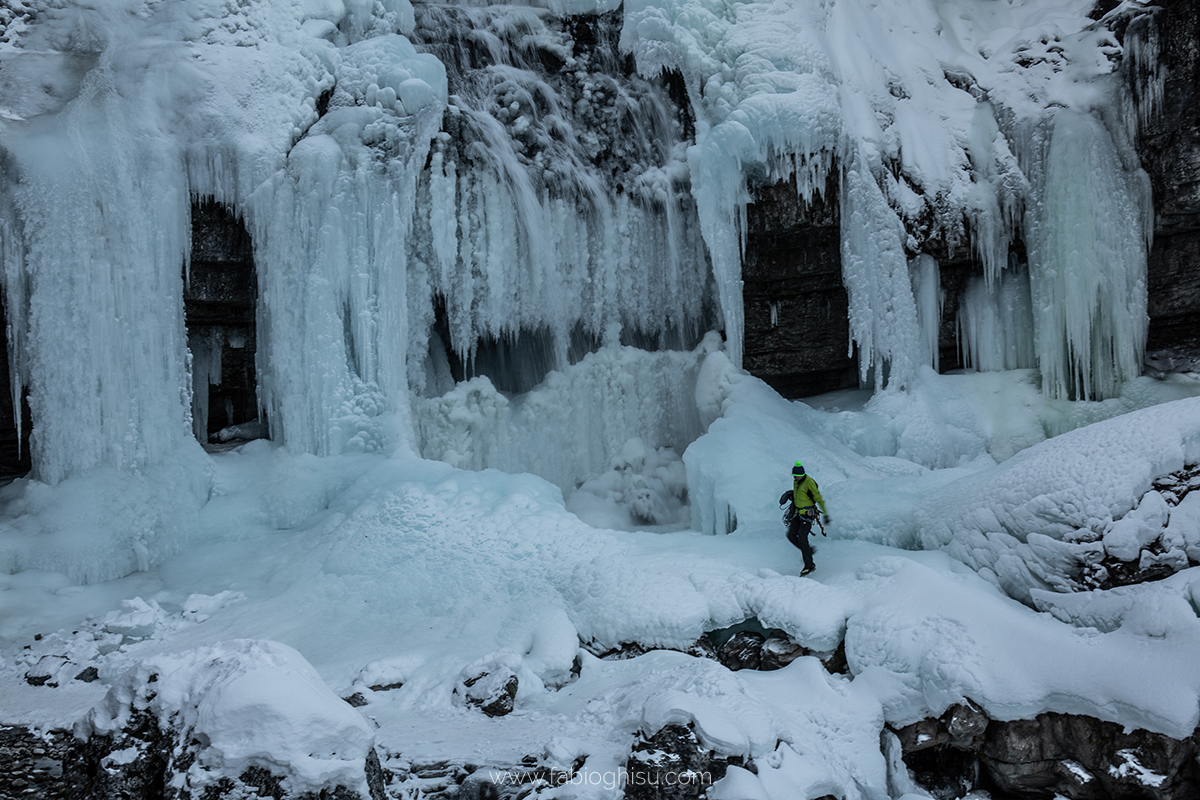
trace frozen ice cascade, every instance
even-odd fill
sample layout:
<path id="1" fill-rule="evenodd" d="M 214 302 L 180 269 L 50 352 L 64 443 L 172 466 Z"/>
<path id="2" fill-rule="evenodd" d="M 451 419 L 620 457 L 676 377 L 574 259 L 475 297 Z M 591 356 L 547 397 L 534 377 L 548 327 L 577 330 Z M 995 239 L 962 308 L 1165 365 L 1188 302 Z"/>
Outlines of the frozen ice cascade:
<path id="1" fill-rule="evenodd" d="M 937 264 L 919 251 L 927 240 L 972 250 L 983 269 L 964 302 L 966 349 L 980 369 L 1038 367 L 1049 395 L 1104 398 L 1138 372 L 1146 325 L 1147 182 L 1131 150 L 1131 86 L 1118 68 L 1127 53 L 1152 63 L 1153 40 L 1129 34 L 1124 48 L 1105 21 L 1089 20 L 1090 0 L 859 0 L 723 3 L 700 0 L 576 0 L 526 5 L 459 6 L 394 0 L 104 0 L 81 5 L 42 0 L 0 35 L 0 234 L 14 399 L 30 391 L 35 475 L 50 484 L 103 467 L 137 475 L 154 465 L 200 461 L 191 435 L 192 375 L 182 304 L 193 199 L 211 197 L 243 217 L 252 236 L 257 271 L 258 396 L 277 443 L 317 455 L 406 449 L 466 466 L 530 470 L 568 486 L 602 472 L 627 440 L 681 450 L 703 430 L 690 396 L 705 330 L 723 330 L 728 358 L 739 365 L 743 327 L 740 270 L 746 207 L 755 185 L 794 177 L 802 199 L 840 185 L 843 274 L 863 377 L 900 388 L 936 356 Z M 546 459 L 543 436 L 572 442 L 586 416 L 588 448 Z M 522 390 L 541 384 L 542 400 L 511 398 L 496 373 L 459 383 L 495 364 Z M 538 404 L 569 397 L 581 410 L 535 424 Z M 473 433 L 462 403 L 488 406 L 496 425 Z M 630 345 L 659 352 L 628 372 Z M 1144 114 L 1156 95 L 1155 85 L 1137 88 Z M 1142 4 L 1128 0 L 1110 15 L 1137 15 Z M 1017 239 L 1028 259 L 1009 258 Z"/>

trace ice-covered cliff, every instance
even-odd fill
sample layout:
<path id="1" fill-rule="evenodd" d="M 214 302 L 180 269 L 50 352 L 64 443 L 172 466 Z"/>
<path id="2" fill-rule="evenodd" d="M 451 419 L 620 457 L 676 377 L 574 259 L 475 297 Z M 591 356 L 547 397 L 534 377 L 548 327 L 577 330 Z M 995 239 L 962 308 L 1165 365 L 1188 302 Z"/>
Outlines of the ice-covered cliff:
<path id="1" fill-rule="evenodd" d="M 204 392 L 213 364 L 187 341 L 184 302 L 193 200 L 210 197 L 246 221 L 256 270 L 257 390 L 274 440 L 316 454 L 427 448 L 445 404 L 428 403 L 477 370 L 521 389 L 605 344 L 689 350 L 710 327 L 722 330 L 733 363 L 742 356 L 741 258 L 750 185 L 794 178 L 801 201 L 838 186 L 842 278 L 849 297 L 848 323 L 863 376 L 897 388 L 935 358 L 939 273 L 924 249 L 970 249 L 980 266 L 977 283 L 963 302 L 964 345 L 977 368 L 1038 367 L 1049 394 L 1106 397 L 1139 372 L 1146 331 L 1147 184 L 1130 144 L 1136 112 L 1150 113 L 1160 79 L 1152 69 L 1119 70 L 1121 63 L 1154 64 L 1154 38 L 1129 21 L 1141 8 L 1131 0 L 1097 22 L 1087 0 L 1000 3 L 970 0 L 708 3 L 695 0 L 468 7 L 389 0 L 108 1 L 83 5 L 25 0 L 10 7 L 0 45 L 4 108 L 0 124 L 0 233 L 15 405 L 28 387 L 35 475 L 51 483 L 104 466 L 134 473 L 189 457 L 193 392 Z M 651 421 L 585 455 L 594 473 L 633 435 L 656 447 L 686 445 L 697 429 L 676 419 L 666 428 Z M 604 404 L 625 391 L 617 377 L 592 387 L 599 405 L 635 417 L 662 395 L 644 391 L 628 404 Z"/>

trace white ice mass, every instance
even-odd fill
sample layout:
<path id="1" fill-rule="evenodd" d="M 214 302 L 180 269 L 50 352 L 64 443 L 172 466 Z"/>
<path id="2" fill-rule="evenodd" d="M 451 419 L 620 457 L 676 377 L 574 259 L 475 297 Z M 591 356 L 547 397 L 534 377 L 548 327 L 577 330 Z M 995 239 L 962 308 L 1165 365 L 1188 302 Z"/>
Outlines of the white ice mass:
<path id="1" fill-rule="evenodd" d="M 758 772 L 732 767 L 711 798 L 883 798 L 918 792 L 880 734 L 970 700 L 999 721 L 1070 712 L 1183 739 L 1200 723 L 1200 582 L 1197 497 L 1168 502 L 1154 481 L 1200 462 L 1200 382 L 1191 376 L 1139 377 L 1147 330 L 1146 261 L 1153 207 L 1132 143 L 1136 114 L 1151 114 L 1162 76 L 1145 67 L 1137 107 L 1119 63 L 1155 61 L 1153 39 L 1117 38 L 1085 0 L 656 0 L 412 6 L 407 0 L 19 0 L 0 20 L 0 253 L 14 404 L 30 397 L 33 473 L 0 488 L 0 724 L 101 732 L 129 711 L 135 676 L 173 669 L 160 697 L 215 743 L 215 768 L 237 770 L 269 755 L 307 787 L 344 768 L 371 738 L 387 760 L 517 764 L 525 755 L 586 777 L 542 796 L 620 797 L 604 777 L 623 768 L 636 734 L 687 723 L 714 752 L 750 758 Z M 793 178 L 803 200 L 837 186 L 848 321 L 865 388 L 791 402 L 743 371 L 742 257 L 753 187 Z M 254 247 L 257 394 L 271 438 L 208 451 L 193 436 L 193 398 L 210 380 L 210 355 L 189 349 L 184 305 L 194 200 L 211 198 L 243 219 Z M 703 635 L 753 618 L 819 655 L 844 645 L 848 674 L 829 673 L 814 654 L 773 672 L 737 671 L 684 652 Z M 784 536 L 776 502 L 798 457 L 821 484 L 833 518 L 811 577 Z M 967 373 L 938 375 L 939 264 L 919 249 L 927 240 L 972 253 L 981 266 L 958 309 Z M 492 719 L 463 701 L 470 676 L 504 669 L 518 678 L 513 713 Z M 1105 557 L 1175 565 L 1169 580 L 1115 589 L 1096 588 Z M 308 711 L 253 687 L 259 657 L 325 698 Z M 294 734 L 334 732 L 329 764 L 314 764 Z M 577 43 L 565 15 L 590 14 L 599 42 Z M 654 650 L 623 661 L 595 656 L 630 642 Z M 1131 681 L 1131 662 L 1154 666 L 1154 681 Z M 249 732 L 237 727 L 246 712 L 269 721 Z M 1127 0 L 1111 14 L 1137 15 L 1143 4 Z M 352 712 L 328 693 L 365 701 Z"/>

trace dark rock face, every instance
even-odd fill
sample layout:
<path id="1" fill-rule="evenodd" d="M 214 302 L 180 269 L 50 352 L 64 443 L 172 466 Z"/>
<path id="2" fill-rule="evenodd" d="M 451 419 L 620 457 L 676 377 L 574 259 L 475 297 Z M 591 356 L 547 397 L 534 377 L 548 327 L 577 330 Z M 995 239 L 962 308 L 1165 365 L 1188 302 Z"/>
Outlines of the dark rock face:
<path id="1" fill-rule="evenodd" d="M 650 736 L 642 736 L 634 747 L 627 762 L 627 778 L 624 797 L 628 800 L 681 800 L 704 797 L 712 784 L 721 779 L 730 765 L 742 766 L 743 760 L 738 756 L 727 757 L 717 756 L 701 745 L 694 732 L 688 727 L 669 725 Z"/>
<path id="2" fill-rule="evenodd" d="M 1173 800 L 1200 796 L 1194 739 L 1178 740 L 1140 730 L 1125 733 L 1120 725 L 1075 715 L 1044 714 L 1033 720 L 990 724 L 980 756 L 990 778 L 1000 790 L 1026 796 L 1056 793 L 1075 800 L 1100 800 L 1104 798 L 1152 798 L 1156 800 Z"/>
<path id="3" fill-rule="evenodd" d="M 1108 800 L 1118 798 L 1145 798 L 1149 800 L 1181 800 L 1200 796 L 1200 769 L 1197 765 L 1196 737 L 1180 740 L 1142 730 L 1125 732 L 1120 725 L 1078 715 L 1047 713 L 1030 720 L 992 721 L 971 702 L 950 707 L 940 718 L 923 720 L 895 731 L 913 779 L 939 798 L 956 798 L 973 789 L 985 788 L 1005 797 L 1026 798 L 1062 797 L 1071 800 Z"/>
<path id="4" fill-rule="evenodd" d="M 824 195 L 806 207 L 798 196 L 795 181 L 754 188 L 754 203 L 747 208 L 746 256 L 743 265 L 743 299 L 745 311 L 744 367 L 787 397 L 800 397 L 857 385 L 857 361 L 850 353 L 847 294 L 841 279 L 840 223 L 836 174 L 829 182 Z"/>
<path id="5" fill-rule="evenodd" d="M 1200 112 L 1200 1 L 1178 0 L 1163 4 L 1153 18 L 1133 22 L 1125 37 L 1156 38 L 1160 52 L 1159 65 L 1166 75 L 1160 110 L 1142 127 L 1139 144 L 1142 162 L 1151 179 L 1155 209 L 1154 239 L 1149 256 L 1148 294 L 1150 323 L 1147 347 L 1151 350 L 1173 347 L 1200 350 L 1200 235 Z"/>
<path id="6" fill-rule="evenodd" d="M 901 745 L 905 762 L 914 780 L 937 798 L 957 798 L 980 785 L 980 768 L 977 752 L 982 745 L 989 720 L 979 708 L 969 703 L 952 706 L 939 718 L 926 719 L 895 731 Z"/>
<path id="7" fill-rule="evenodd" d="M 753 203 L 747 207 L 746 253 L 743 265 L 743 299 L 745 311 L 744 367 L 789 399 L 858 386 L 858 359 L 850 344 L 848 297 L 842 281 L 837 170 L 833 170 L 823 195 L 806 204 L 798 197 L 794 181 L 752 187 Z M 939 325 L 938 362 L 941 371 L 961 368 L 957 308 L 971 276 L 979 273 L 966 247 L 952 248 L 940 238 L 923 242 L 922 249 L 938 261 L 943 311 Z"/>

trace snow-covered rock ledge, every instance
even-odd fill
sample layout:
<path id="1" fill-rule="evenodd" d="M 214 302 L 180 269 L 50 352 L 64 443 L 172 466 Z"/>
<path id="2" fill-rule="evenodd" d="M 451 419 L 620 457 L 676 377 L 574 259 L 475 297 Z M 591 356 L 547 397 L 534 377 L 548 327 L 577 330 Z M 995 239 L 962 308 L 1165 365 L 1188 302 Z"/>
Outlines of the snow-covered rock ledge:
<path id="1" fill-rule="evenodd" d="M 147 658 L 128 670 L 111 688 L 104 699 L 74 725 L 75 740 L 63 767 L 82 799 L 103 800 L 115 797 L 219 800 L 223 798 L 266 795 L 291 799 L 384 800 L 383 775 L 374 747 L 374 734 L 362 717 L 328 688 L 310 664 L 294 649 L 273 641 L 232 640 L 207 647 Z"/>
<path id="2" fill-rule="evenodd" d="M 1043 441 L 999 465 L 955 481 L 921 503 L 915 513 L 921 546 L 927 549 L 941 548 L 999 585 L 1007 594 L 1032 606 L 1034 590 L 1064 591 L 1071 566 L 1081 566 L 1097 553 L 1137 555 L 1141 530 L 1150 526 L 1123 520 L 1159 478 L 1200 461 L 1200 399 L 1189 398 L 1128 413 Z"/>

